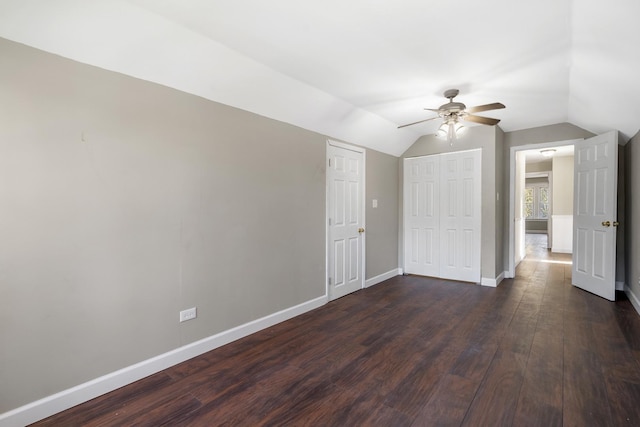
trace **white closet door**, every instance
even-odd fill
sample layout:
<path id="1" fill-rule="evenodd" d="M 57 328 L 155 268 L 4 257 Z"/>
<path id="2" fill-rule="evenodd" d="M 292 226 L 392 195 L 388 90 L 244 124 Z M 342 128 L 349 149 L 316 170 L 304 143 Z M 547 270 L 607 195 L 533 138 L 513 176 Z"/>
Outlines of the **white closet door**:
<path id="1" fill-rule="evenodd" d="M 429 156 L 425 157 L 405 159 L 404 172 L 404 229 L 405 265 L 404 272 L 428 276 L 438 276 L 440 267 L 439 252 L 440 248 L 439 237 L 439 156 Z"/>
<path id="2" fill-rule="evenodd" d="M 475 282 L 480 283 L 481 223 L 481 176 L 480 172 L 481 164 L 481 150 L 443 154 L 441 158 L 440 173 L 441 198 L 440 209 L 441 257 L 439 277 L 455 280 Z"/>
<path id="3" fill-rule="evenodd" d="M 460 152 L 406 159 L 404 165 L 404 271 L 407 273 L 480 283 L 481 207 L 481 150 Z"/>

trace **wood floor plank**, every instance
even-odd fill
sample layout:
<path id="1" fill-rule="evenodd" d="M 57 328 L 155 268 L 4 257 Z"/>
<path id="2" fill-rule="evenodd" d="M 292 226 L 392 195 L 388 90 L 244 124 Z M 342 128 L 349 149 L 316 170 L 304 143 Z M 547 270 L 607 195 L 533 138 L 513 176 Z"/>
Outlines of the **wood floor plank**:
<path id="1" fill-rule="evenodd" d="M 605 379 L 602 373 L 600 363 L 595 353 L 587 349 L 569 346 L 565 342 L 564 351 L 563 407 L 563 415 L 564 425 L 581 426 L 587 425 L 594 426 L 613 426 L 612 421 L 609 398 L 607 392 Z"/>
<path id="2" fill-rule="evenodd" d="M 563 388 L 563 338 L 561 332 L 538 331 L 533 340 L 525 372 L 523 384 L 520 393 L 513 424 L 518 425 L 548 427 L 555 426 L 562 426 Z"/>
<path id="3" fill-rule="evenodd" d="M 430 398 L 438 383 L 449 371 L 455 359 L 455 355 L 459 353 L 462 349 L 451 346 L 446 340 L 442 339 L 433 344 L 423 355 L 424 357 L 420 359 L 418 363 L 413 365 L 411 370 L 407 376 L 399 383 L 397 387 L 388 394 L 385 400 L 386 405 L 408 416 L 413 419 L 420 411 Z"/>
<path id="4" fill-rule="evenodd" d="M 415 418 L 412 426 L 416 427 L 421 426 L 458 426 L 462 423 L 477 390 L 479 382 L 451 374 L 446 374 L 442 379 L 432 396 Z"/>
<path id="5" fill-rule="evenodd" d="M 607 391 L 612 410 L 613 425 L 632 425 L 636 426 L 640 425 L 640 384 L 633 382 L 628 382 L 616 377 L 612 377 L 606 379 L 607 385 Z"/>
<path id="6" fill-rule="evenodd" d="M 475 384 L 477 388 L 484 377 L 498 349 L 498 344 L 488 344 L 484 345 L 478 345 L 466 346 L 462 352 L 457 357 L 452 367 L 449 372 L 454 375 L 467 379 Z"/>
<path id="7" fill-rule="evenodd" d="M 613 304 L 571 285 L 570 256 L 528 246 L 529 255 L 519 265 L 514 279 L 505 279 L 497 289 L 417 276 L 399 276 L 331 302 L 322 307 L 229 344 L 36 423 L 40 426 L 110 426 L 114 425 L 229 426 L 333 425 L 420 426 L 443 425 L 494 426 L 555 426 L 640 425 L 640 316 L 625 297 Z"/>
<path id="8" fill-rule="evenodd" d="M 511 425 L 513 420 L 520 390 L 523 381 L 526 364 L 526 357 L 521 354 L 508 351 L 498 350 L 474 398 L 462 425 L 467 426 L 496 426 Z"/>
<path id="9" fill-rule="evenodd" d="M 74 407 L 68 410 L 45 419 L 36 424 L 40 426 L 55 426 L 66 425 L 81 426 L 94 424 L 95 425 L 103 418 L 107 418 L 127 407 L 131 405 L 136 405 L 139 401 L 147 398 L 149 393 L 159 389 L 166 389 L 172 382 L 171 378 L 164 372 L 160 372 L 144 379 L 133 383 L 127 386 L 106 394 Z"/>

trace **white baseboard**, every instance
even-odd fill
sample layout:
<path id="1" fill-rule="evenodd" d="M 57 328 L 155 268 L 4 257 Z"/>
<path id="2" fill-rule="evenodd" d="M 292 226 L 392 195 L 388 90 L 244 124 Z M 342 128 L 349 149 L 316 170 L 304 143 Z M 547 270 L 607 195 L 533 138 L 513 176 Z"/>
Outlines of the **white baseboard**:
<path id="1" fill-rule="evenodd" d="M 0 427 L 24 426 L 45 418 L 131 383 L 165 369 L 261 330 L 322 306 L 327 303 L 329 297 L 325 295 L 214 335 L 108 374 L 55 394 L 7 412 L 0 414 Z"/>
<path id="2" fill-rule="evenodd" d="M 615 290 L 618 291 L 624 291 L 626 286 L 625 282 L 617 281 L 615 283 Z"/>
<path id="3" fill-rule="evenodd" d="M 402 268 L 398 268 L 387 272 L 366 280 L 364 286 L 366 288 L 373 286 L 386 280 L 399 275 L 402 275 Z"/>
<path id="4" fill-rule="evenodd" d="M 481 278 L 481 283 L 479 283 L 483 286 L 492 287 L 497 287 L 505 277 L 506 272 L 501 272 L 498 276 L 498 277 L 494 279 L 488 278 Z"/>
<path id="5" fill-rule="evenodd" d="M 633 292 L 629 286 L 625 285 L 625 293 L 629 299 L 638 314 L 640 315 L 640 300 Z"/>
<path id="6" fill-rule="evenodd" d="M 572 254 L 573 250 L 572 248 L 567 249 L 565 248 L 560 248 L 552 247 L 551 252 L 558 253 Z"/>

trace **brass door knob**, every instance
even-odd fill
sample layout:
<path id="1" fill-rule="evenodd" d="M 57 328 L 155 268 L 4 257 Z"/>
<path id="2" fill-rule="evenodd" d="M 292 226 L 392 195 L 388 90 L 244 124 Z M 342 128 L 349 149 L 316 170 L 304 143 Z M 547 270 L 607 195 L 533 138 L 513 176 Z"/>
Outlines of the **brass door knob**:
<path id="1" fill-rule="evenodd" d="M 611 225 L 611 222 L 607 220 L 608 221 L 603 221 L 602 224 L 603 226 L 608 227 Z"/>
<path id="2" fill-rule="evenodd" d="M 614 227 L 616 227 L 620 224 L 619 223 L 618 221 L 614 221 L 613 224 Z"/>
<path id="3" fill-rule="evenodd" d="M 358 231 L 360 233 L 362 233 L 366 230 L 363 228 L 359 228 Z"/>

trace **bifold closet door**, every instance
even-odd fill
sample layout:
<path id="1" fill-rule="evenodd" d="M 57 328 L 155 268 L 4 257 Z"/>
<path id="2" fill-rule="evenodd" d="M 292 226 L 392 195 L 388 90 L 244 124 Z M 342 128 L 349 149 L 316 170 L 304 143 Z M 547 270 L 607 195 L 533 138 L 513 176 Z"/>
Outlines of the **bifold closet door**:
<path id="1" fill-rule="evenodd" d="M 480 283 L 481 215 L 481 149 L 414 158 L 405 159 L 404 176 L 404 242 L 405 272 L 409 273 L 463 281 Z"/>
<path id="2" fill-rule="evenodd" d="M 440 277 L 455 280 L 474 282 L 479 283 L 481 279 L 480 269 L 481 251 L 481 150 L 474 150 L 442 155 L 440 167 L 440 184 L 441 188 L 440 207 Z"/>
<path id="3" fill-rule="evenodd" d="M 439 155 L 415 158 L 405 159 L 404 172 L 404 252 L 405 265 L 403 269 L 406 273 L 438 277 L 440 269 L 440 258 L 439 201 L 440 160 Z"/>

